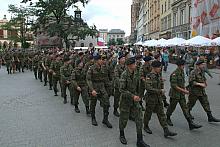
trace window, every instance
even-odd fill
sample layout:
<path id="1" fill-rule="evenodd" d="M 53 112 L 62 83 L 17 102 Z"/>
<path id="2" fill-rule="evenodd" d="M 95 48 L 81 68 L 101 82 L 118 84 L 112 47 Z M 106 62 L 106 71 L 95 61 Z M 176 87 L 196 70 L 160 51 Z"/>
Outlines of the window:
<path id="1" fill-rule="evenodd" d="M 174 13 L 173 16 L 173 27 L 177 26 L 176 25 L 176 18 L 177 16 L 176 15 L 178 14 Z"/>
<path id="2" fill-rule="evenodd" d="M 171 15 L 172 14 L 168 15 L 168 28 L 171 28 Z"/>
<path id="3" fill-rule="evenodd" d="M 191 12 L 192 8 L 193 7 L 189 6 L 189 19 L 188 17 L 189 21 L 188 19 L 189 23 L 191 23 Z"/>
<path id="4" fill-rule="evenodd" d="M 171 6 L 170 0 L 168 0 L 168 11 L 170 8 L 170 4 Z"/>
<path id="5" fill-rule="evenodd" d="M 163 4 L 162 6 L 162 15 L 163 13 Z"/>
<path id="6" fill-rule="evenodd" d="M 180 25 L 184 24 L 184 9 L 180 11 Z"/>
<path id="7" fill-rule="evenodd" d="M 166 3 L 165 1 L 164 12 L 166 12 Z"/>

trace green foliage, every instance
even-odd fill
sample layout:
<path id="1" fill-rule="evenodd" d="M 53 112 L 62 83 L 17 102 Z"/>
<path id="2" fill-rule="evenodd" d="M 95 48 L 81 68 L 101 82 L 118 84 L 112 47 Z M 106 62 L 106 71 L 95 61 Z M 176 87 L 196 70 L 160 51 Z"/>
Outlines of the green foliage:
<path id="1" fill-rule="evenodd" d="M 115 39 L 110 39 L 108 43 L 109 46 L 113 45 L 114 47 L 116 44 L 116 43 Z"/>
<path id="2" fill-rule="evenodd" d="M 117 38 L 116 43 L 117 41 L 117 45 L 123 45 L 125 43 L 122 38 Z"/>

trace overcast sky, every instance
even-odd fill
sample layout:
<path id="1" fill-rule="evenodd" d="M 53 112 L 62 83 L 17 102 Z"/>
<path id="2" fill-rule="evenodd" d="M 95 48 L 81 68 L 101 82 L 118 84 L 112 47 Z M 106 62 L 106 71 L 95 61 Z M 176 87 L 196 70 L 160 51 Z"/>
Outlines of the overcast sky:
<path id="1" fill-rule="evenodd" d="M 121 29 L 125 31 L 126 35 L 130 35 L 131 15 L 130 13 L 132 0 L 90 0 L 89 4 L 83 9 L 83 15 L 82 13 L 84 20 L 90 25 L 96 24 L 94 25 L 96 25 L 98 29 Z M 11 4 L 15 4 L 19 6 L 22 0 L 0 0 L 0 18 L 2 19 L 4 14 L 6 14 L 8 19 L 9 17 L 10 19 L 10 14 L 7 13 L 8 5 Z M 73 14 L 73 10 L 71 10 L 70 13 Z"/>

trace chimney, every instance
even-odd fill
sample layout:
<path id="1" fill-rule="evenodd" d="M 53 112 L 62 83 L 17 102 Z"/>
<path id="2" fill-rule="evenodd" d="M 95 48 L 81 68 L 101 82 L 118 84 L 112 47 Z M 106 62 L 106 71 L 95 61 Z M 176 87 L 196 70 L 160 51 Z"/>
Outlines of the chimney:
<path id="1" fill-rule="evenodd" d="M 3 19 L 7 19 L 5 14 Z"/>

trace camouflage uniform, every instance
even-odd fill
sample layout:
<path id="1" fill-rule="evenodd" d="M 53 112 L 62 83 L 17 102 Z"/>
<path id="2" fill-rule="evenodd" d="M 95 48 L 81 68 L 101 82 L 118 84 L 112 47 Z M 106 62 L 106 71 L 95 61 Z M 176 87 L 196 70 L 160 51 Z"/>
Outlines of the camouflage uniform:
<path id="1" fill-rule="evenodd" d="M 93 125 L 97 125 L 97 123 L 95 117 L 95 109 L 97 101 L 98 100 L 99 100 L 103 108 L 104 117 L 103 119 L 103 123 L 109 126 L 106 126 L 110 128 L 112 127 L 111 124 L 109 124 L 108 119 L 110 103 L 109 99 L 108 94 L 105 88 L 105 79 L 104 74 L 105 74 L 103 70 L 102 66 L 97 63 L 93 64 L 95 65 L 90 66 L 90 67 L 88 70 L 86 78 L 87 80 L 88 88 L 89 86 L 89 90 L 91 93 L 94 89 L 97 93 L 97 96 L 94 96 L 90 95 L 91 97 L 90 104 L 90 108 L 92 119 L 92 123 Z M 108 124 L 106 124 L 107 122 Z"/>
<path id="2" fill-rule="evenodd" d="M 163 128 L 167 128 L 166 117 L 164 113 L 163 104 L 162 94 L 161 90 L 163 89 L 163 82 L 161 78 L 160 74 L 156 74 L 152 72 L 147 75 L 146 84 L 145 86 L 147 91 L 146 100 L 146 108 L 144 116 L 144 127 L 147 127 L 151 118 L 151 116 L 153 112 L 157 114 L 160 124 Z"/>
<path id="3" fill-rule="evenodd" d="M 70 93 L 71 102 L 73 102 L 73 94 L 72 87 L 71 83 L 67 83 L 71 81 L 71 73 L 72 75 L 73 68 L 71 64 L 67 64 L 63 63 L 65 64 L 60 68 L 61 82 L 61 86 L 63 90 L 62 91 L 63 94 L 62 94 L 64 98 L 64 104 L 67 103 L 67 96 L 66 91 L 67 87 Z"/>
<path id="4" fill-rule="evenodd" d="M 37 75 L 38 67 L 38 63 L 39 59 L 38 55 L 35 55 L 32 61 L 32 66 L 34 73 L 35 79 L 38 79 Z"/>
<path id="5" fill-rule="evenodd" d="M 203 108 L 206 112 L 211 112 L 211 111 L 207 95 L 205 91 L 205 88 L 204 88 L 200 86 L 196 86 L 195 84 L 196 82 L 199 83 L 206 83 L 206 79 L 205 74 L 204 72 L 197 68 L 190 73 L 189 81 L 190 93 L 188 98 L 189 100 L 187 104 L 189 108 L 189 111 L 191 111 L 197 100 L 199 100 Z"/>
<path id="6" fill-rule="evenodd" d="M 11 74 L 12 66 L 12 57 L 10 53 L 6 53 L 4 57 L 4 61 L 5 61 L 8 73 L 9 74 Z"/>
<path id="7" fill-rule="evenodd" d="M 41 55 L 39 56 L 38 65 L 38 71 L 37 69 L 38 73 L 38 77 L 41 83 L 42 81 L 43 83 L 42 75 L 43 77 L 43 69 L 44 71 L 43 67 L 42 63 L 43 65 L 43 56 Z"/>
<path id="8" fill-rule="evenodd" d="M 137 72 L 131 74 L 127 68 L 122 74 L 120 80 L 120 93 L 121 91 L 120 104 L 119 109 L 120 109 L 119 128 L 120 130 L 124 130 L 126 126 L 130 115 L 131 115 L 135 117 L 136 128 L 137 134 L 142 134 L 142 112 L 141 107 L 139 102 L 135 102 L 132 98 L 136 95 L 138 95 L 139 79 Z"/>
<path id="9" fill-rule="evenodd" d="M 61 88 L 61 84 L 60 69 L 63 64 L 62 61 L 59 61 L 55 60 L 51 63 L 50 68 L 52 75 L 52 77 L 53 89 L 56 97 L 57 95 L 58 90 L 57 86 L 58 81 L 59 83 Z"/>
<path id="10" fill-rule="evenodd" d="M 78 102 L 80 94 L 81 94 L 82 99 L 87 109 L 89 108 L 89 100 L 88 87 L 86 81 L 86 72 L 84 68 L 83 69 L 76 67 L 75 68 L 72 73 L 71 78 L 72 87 L 73 87 L 74 103 L 75 107 L 78 107 L 79 102 Z M 77 87 L 80 87 L 81 89 L 81 91 L 79 91 L 78 92 Z"/>

